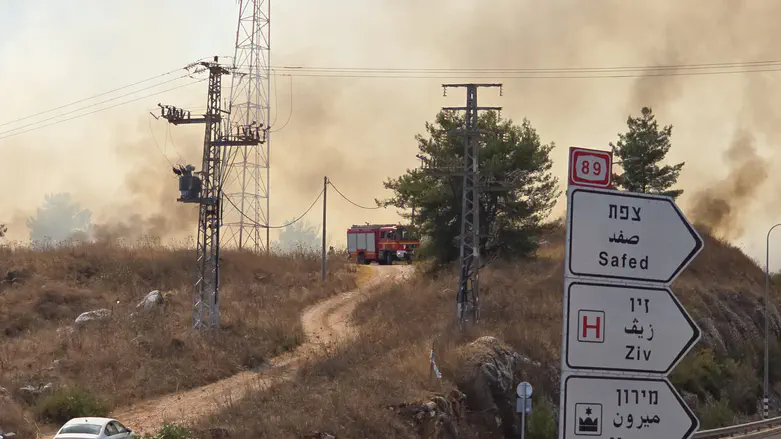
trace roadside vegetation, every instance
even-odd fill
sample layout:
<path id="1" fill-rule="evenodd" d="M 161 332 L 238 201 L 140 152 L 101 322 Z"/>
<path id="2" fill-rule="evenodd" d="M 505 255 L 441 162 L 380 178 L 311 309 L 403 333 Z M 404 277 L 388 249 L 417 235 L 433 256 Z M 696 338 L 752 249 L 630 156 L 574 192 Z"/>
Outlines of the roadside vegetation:
<path id="1" fill-rule="evenodd" d="M 195 252 L 168 248 L 152 243 L 123 246 L 106 242 L 55 246 L 34 250 L 0 245 L 0 333 L 4 339 L 0 349 L 0 401 L 0 426 L 7 431 L 21 431 L 32 422 L 61 423 L 73 416 L 106 414 L 110 409 L 154 396 L 200 386 L 245 370 L 260 367 L 269 358 L 292 349 L 304 340 L 299 317 L 304 307 L 356 286 L 355 267 L 338 257 L 329 262 L 327 281 L 321 283 L 319 257 L 311 252 L 293 250 L 281 256 L 228 250 L 221 254 L 222 301 L 220 333 L 212 339 L 193 332 L 191 325 L 192 284 L 195 278 Z M 82 313 L 101 309 L 107 310 L 105 317 L 77 325 L 74 320 Z M 159 290 L 163 299 L 148 310 L 138 306 L 150 291 Z"/>

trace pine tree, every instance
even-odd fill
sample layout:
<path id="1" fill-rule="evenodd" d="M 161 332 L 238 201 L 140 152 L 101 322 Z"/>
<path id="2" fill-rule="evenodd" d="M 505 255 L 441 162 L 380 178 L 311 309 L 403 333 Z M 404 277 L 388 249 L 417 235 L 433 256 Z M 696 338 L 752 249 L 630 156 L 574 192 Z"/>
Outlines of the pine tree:
<path id="1" fill-rule="evenodd" d="M 672 125 L 665 126 L 660 128 L 654 116 L 650 107 L 643 107 L 641 111 L 642 116 L 635 118 L 629 115 L 627 123 L 629 129 L 626 134 L 619 134 L 619 139 L 616 144 L 610 143 L 615 160 L 620 160 L 624 173 L 612 175 L 615 186 L 628 191 L 666 195 L 676 198 L 684 192 L 679 189 L 670 189 L 677 181 L 680 172 L 685 162 L 672 165 L 659 166 L 660 162 L 665 158 L 671 146 L 670 140 Z"/>

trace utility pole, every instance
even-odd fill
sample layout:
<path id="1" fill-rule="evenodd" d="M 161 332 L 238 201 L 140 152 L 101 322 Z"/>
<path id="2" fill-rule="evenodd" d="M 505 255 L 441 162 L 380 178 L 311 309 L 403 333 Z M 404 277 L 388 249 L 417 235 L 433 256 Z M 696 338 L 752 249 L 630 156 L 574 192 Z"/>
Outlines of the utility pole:
<path id="1" fill-rule="evenodd" d="M 464 147 L 464 160 L 461 171 L 443 168 L 430 168 L 436 173 L 447 175 L 463 175 L 462 204 L 460 242 L 460 272 L 457 296 L 457 316 L 460 325 L 475 323 L 479 320 L 479 278 L 478 274 L 480 263 L 480 186 L 479 159 L 480 145 L 479 138 L 482 133 L 478 126 L 478 111 L 499 111 L 502 107 L 478 107 L 477 102 L 477 90 L 481 87 L 497 87 L 501 90 L 502 84 L 470 84 L 443 84 L 444 96 L 448 88 L 461 87 L 467 89 L 466 107 L 442 107 L 447 111 L 465 111 L 465 123 L 462 130 L 465 136 Z"/>
<path id="2" fill-rule="evenodd" d="M 326 281 L 326 231 L 327 195 L 328 177 L 326 176 L 324 177 L 323 200 L 323 208 L 322 231 L 322 281 Z"/>
<path id="3" fill-rule="evenodd" d="M 198 269 L 196 281 L 194 285 L 192 326 L 197 329 L 206 328 L 216 331 L 219 327 L 219 271 L 220 231 L 222 211 L 222 188 L 224 181 L 222 170 L 223 149 L 227 147 L 246 145 L 256 145 L 261 143 L 260 127 L 252 125 L 238 128 L 236 134 L 222 135 L 222 115 L 227 112 L 221 109 L 221 93 L 222 75 L 231 73 L 217 62 L 219 57 L 215 56 L 213 62 L 199 62 L 209 72 L 207 106 L 206 113 L 201 117 L 192 118 L 190 112 L 171 106 L 158 104 L 161 109 L 161 116 L 173 125 L 205 123 L 205 131 L 202 164 L 201 177 L 192 175 L 195 168 L 191 165 L 174 168 L 174 173 L 180 176 L 179 185 L 181 196 L 177 201 L 187 203 L 195 203 L 199 205 L 199 217 L 197 239 L 197 257 Z"/>

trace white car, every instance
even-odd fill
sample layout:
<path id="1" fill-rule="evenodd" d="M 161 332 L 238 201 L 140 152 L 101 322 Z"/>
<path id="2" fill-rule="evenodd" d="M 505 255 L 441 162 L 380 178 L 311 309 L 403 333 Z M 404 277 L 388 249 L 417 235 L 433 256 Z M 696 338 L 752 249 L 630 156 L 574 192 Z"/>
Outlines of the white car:
<path id="1" fill-rule="evenodd" d="M 116 419 L 96 417 L 84 417 L 80 418 L 74 418 L 65 423 L 55 436 L 54 439 L 104 439 L 108 438 L 115 439 L 129 439 L 137 437 L 132 430 L 124 426 Z"/>

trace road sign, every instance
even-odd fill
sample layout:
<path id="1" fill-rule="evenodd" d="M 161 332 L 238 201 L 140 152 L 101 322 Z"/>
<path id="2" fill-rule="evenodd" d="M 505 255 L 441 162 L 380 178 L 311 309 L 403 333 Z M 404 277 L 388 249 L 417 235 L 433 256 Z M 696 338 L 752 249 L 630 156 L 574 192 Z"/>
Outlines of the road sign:
<path id="1" fill-rule="evenodd" d="M 517 396 L 520 398 L 528 398 L 532 397 L 533 389 L 530 383 L 526 382 L 522 382 L 517 385 L 516 390 Z"/>
<path id="2" fill-rule="evenodd" d="M 572 369 L 607 370 L 667 374 L 694 345 L 699 339 L 701 334 L 699 329 L 677 299 L 668 288 L 636 287 L 576 281 L 570 281 L 567 285 L 566 365 Z"/>
<path id="3" fill-rule="evenodd" d="M 613 438 L 630 439 L 688 439 L 699 426 L 699 422 L 666 378 L 654 379 L 648 378 L 606 377 L 570 375 L 565 378 L 564 390 L 563 439 Z"/>
<path id="4" fill-rule="evenodd" d="M 587 186 L 591 187 L 610 188 L 612 179 L 612 152 L 576 147 L 570 147 L 569 164 L 569 185 Z"/>
<path id="5" fill-rule="evenodd" d="M 567 251 L 568 271 L 571 276 L 588 276 L 602 278 L 664 283 L 668 285 L 703 248 L 703 241 L 671 198 L 663 196 L 599 189 L 571 187 L 568 191 L 568 213 L 567 224 L 568 246 Z"/>

